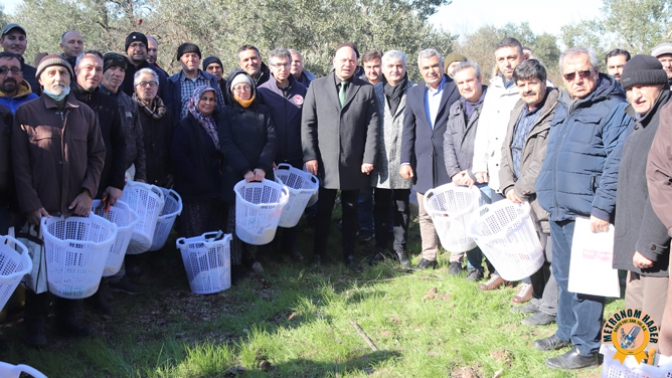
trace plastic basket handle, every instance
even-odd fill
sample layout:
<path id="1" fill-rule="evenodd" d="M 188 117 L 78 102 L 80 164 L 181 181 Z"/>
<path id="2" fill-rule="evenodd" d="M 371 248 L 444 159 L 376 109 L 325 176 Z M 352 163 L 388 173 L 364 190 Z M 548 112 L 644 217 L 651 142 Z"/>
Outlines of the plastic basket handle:
<path id="1" fill-rule="evenodd" d="M 293 167 L 289 164 L 285 163 L 282 163 L 277 166 L 278 171 L 279 170 L 289 170 Z"/>
<path id="2" fill-rule="evenodd" d="M 34 377 L 35 378 L 47 378 L 47 376 L 30 366 L 26 365 L 17 365 L 16 367 L 22 372 L 27 373 Z"/>

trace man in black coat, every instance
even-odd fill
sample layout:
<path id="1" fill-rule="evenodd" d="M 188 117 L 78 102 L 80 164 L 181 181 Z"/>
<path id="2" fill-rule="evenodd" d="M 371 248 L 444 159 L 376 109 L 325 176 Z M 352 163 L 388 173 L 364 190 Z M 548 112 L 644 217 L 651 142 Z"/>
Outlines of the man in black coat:
<path id="1" fill-rule="evenodd" d="M 424 82 L 408 90 L 402 137 L 400 175 L 405 179 L 414 178 L 419 208 L 419 219 L 422 243 L 422 259 L 418 265 L 419 268 L 436 268 L 436 258 L 440 247 L 438 236 L 431 219 L 424 206 L 424 192 L 450 182 L 444 162 L 443 140 L 451 105 L 461 97 L 452 78 L 444 74 L 443 62 L 439 53 L 433 49 L 426 49 L 419 53 L 418 63 Z"/>
<path id="2" fill-rule="evenodd" d="M 0 105 L 0 234 L 6 235 L 10 224 L 10 205 L 18 203 L 15 199 L 14 179 L 13 179 L 11 165 L 10 142 L 11 130 L 13 118 L 12 112 L 7 107 Z"/>
<path id="3" fill-rule="evenodd" d="M 163 69 L 153 64 L 150 64 L 146 61 L 148 52 L 147 48 L 148 44 L 148 39 L 143 33 L 137 32 L 132 32 L 127 37 L 125 43 L 126 52 L 130 63 L 127 68 L 125 77 L 121 88 L 127 95 L 132 96 L 134 92 L 134 77 L 136 72 L 144 68 L 149 68 L 156 72 L 159 78 L 159 97 L 165 102 L 170 100 L 167 83 L 168 76 Z"/>
<path id="4" fill-rule="evenodd" d="M 343 212 L 343 261 L 353 272 L 358 272 L 360 268 L 354 257 L 357 226 L 357 205 L 360 189 L 370 184 L 369 175 L 373 169 L 377 151 L 377 140 L 379 117 L 377 100 L 373 86 L 354 76 L 357 65 L 357 58 L 354 47 L 351 43 L 345 43 L 338 46 L 334 59 L 334 73 L 312 82 L 307 93 L 302 115 L 302 134 L 303 156 L 308 171 L 320 177 L 319 203 L 316 226 L 313 263 L 319 263 L 326 250 L 331 223 L 331 217 L 337 192 L 341 189 L 341 200 Z"/>

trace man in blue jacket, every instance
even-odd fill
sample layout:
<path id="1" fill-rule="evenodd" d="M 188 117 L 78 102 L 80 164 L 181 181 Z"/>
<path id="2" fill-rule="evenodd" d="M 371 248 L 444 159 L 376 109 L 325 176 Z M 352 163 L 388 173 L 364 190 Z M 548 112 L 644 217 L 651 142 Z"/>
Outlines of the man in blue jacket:
<path id="1" fill-rule="evenodd" d="M 20 104 L 39 97 L 31 91 L 31 86 L 24 78 L 19 56 L 11 52 L 2 52 L 0 55 L 0 104 L 8 107 L 11 111 L 13 115 Z"/>
<path id="2" fill-rule="evenodd" d="M 598 354 L 604 304 L 604 297 L 572 293 L 567 290 L 572 240 L 576 217 L 590 217 L 591 232 L 607 231 L 610 223 L 614 219 L 618 173 L 622 146 L 627 135 L 626 129 L 632 120 L 625 112 L 626 102 L 624 92 L 612 77 L 599 73 L 598 60 L 593 50 L 577 47 L 565 51 L 560 58 L 564 86 L 548 137 L 547 154 L 536 182 L 536 189 L 539 203 L 550 215 L 550 228 L 553 245 L 553 263 L 551 267 L 559 288 L 559 299 L 556 319 L 558 328 L 554 335 L 534 342 L 534 348 L 541 350 L 554 350 L 573 345 L 572 349 L 565 354 L 546 360 L 546 366 L 559 369 L 577 369 L 598 365 Z"/>

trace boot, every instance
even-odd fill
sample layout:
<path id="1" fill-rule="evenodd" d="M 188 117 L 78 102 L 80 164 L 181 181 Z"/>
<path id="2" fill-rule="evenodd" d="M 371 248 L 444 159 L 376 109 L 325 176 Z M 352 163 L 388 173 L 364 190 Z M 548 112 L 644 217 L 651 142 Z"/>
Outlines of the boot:
<path id="1" fill-rule="evenodd" d="M 34 319 L 25 319 L 26 331 L 27 331 L 26 342 L 27 345 L 34 348 L 38 348 L 47 346 L 47 339 L 45 329 L 45 319 L 43 315 L 39 317 Z"/>
<path id="2" fill-rule="evenodd" d="M 58 331 L 64 335 L 78 337 L 87 337 L 96 333 L 96 329 L 93 327 L 82 325 L 79 318 L 81 303 L 81 301 L 58 298 L 56 302 L 56 326 Z"/>
<path id="3" fill-rule="evenodd" d="M 407 256 L 406 251 L 402 250 L 397 250 L 399 251 L 395 251 L 399 262 L 400 262 L 401 266 L 401 267 L 405 269 L 410 267 L 410 262 Z"/>

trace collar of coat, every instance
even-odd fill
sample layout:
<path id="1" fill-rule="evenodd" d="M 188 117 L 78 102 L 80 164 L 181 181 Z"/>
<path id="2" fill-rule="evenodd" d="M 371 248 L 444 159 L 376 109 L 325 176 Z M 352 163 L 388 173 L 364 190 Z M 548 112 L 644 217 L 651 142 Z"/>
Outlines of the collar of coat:
<path id="1" fill-rule="evenodd" d="M 65 109 L 75 109 L 80 107 L 76 98 L 74 94 L 71 91 L 65 99 Z M 46 109 L 59 109 L 58 103 L 55 100 L 43 93 L 41 95 L 44 105 Z"/>

